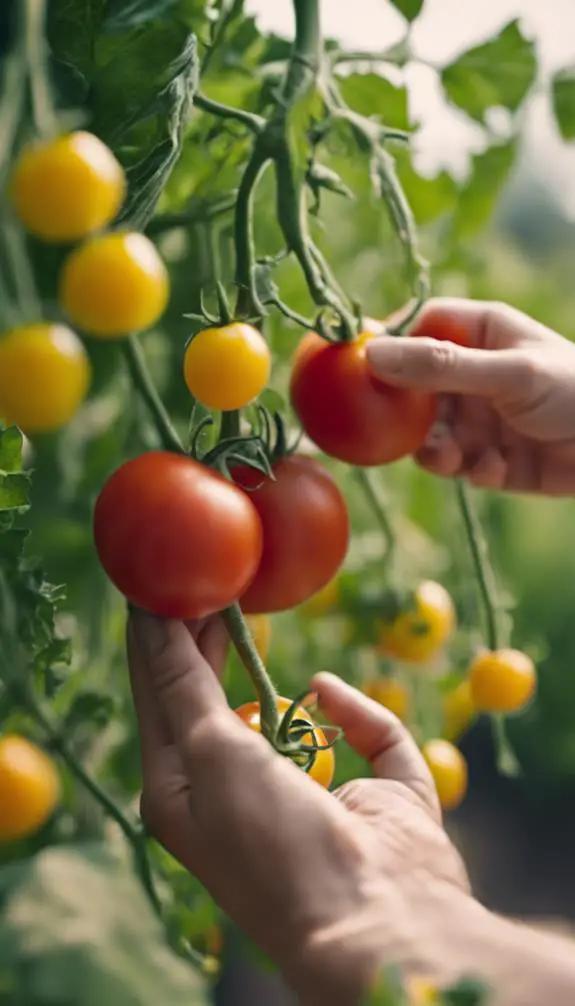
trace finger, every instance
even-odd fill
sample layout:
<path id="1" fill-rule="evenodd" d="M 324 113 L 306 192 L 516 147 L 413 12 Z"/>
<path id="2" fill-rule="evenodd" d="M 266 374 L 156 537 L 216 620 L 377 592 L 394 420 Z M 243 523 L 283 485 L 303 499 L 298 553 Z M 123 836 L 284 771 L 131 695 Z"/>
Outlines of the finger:
<path id="1" fill-rule="evenodd" d="M 423 467 L 434 474 L 444 477 L 451 477 L 458 473 L 463 462 L 463 454 L 460 446 L 456 440 L 448 423 L 437 421 L 429 432 L 425 442 L 416 455 L 417 462 Z"/>
<path id="2" fill-rule="evenodd" d="M 198 647 L 217 678 L 221 681 L 225 665 L 229 644 L 229 636 L 223 621 L 220 617 L 209 618 L 202 628 L 198 640 Z"/>
<path id="3" fill-rule="evenodd" d="M 495 490 L 503 488 L 506 482 L 508 471 L 508 463 L 497 448 L 488 447 L 469 471 L 465 473 L 468 481 L 477 487 Z"/>
<path id="4" fill-rule="evenodd" d="M 425 336 L 443 341 L 449 341 L 466 346 L 494 350 L 515 348 L 526 342 L 561 338 L 557 334 L 521 312 L 505 304 L 454 298 L 438 298 L 427 302 L 410 331 L 411 336 Z"/>
<path id="5" fill-rule="evenodd" d="M 378 778 L 397 781 L 411 789 L 440 818 L 435 787 L 428 768 L 411 735 L 391 712 L 332 674 L 322 673 L 314 677 L 311 686 L 318 694 L 320 707 L 330 721 L 343 729 L 348 744 L 371 765 L 374 773 Z"/>
<path id="6" fill-rule="evenodd" d="M 434 392 L 476 395 L 493 399 L 515 391 L 526 369 L 525 355 L 521 350 L 503 350 L 494 353 L 483 349 L 462 347 L 448 341 L 439 341 L 429 338 L 412 339 L 385 336 L 374 339 L 366 345 L 367 358 L 375 375 L 393 385 Z"/>

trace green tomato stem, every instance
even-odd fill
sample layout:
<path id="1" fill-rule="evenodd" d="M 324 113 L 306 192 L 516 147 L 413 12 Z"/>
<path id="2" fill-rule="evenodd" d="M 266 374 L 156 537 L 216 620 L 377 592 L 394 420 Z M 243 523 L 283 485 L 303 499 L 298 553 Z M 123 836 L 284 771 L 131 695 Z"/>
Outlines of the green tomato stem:
<path id="1" fill-rule="evenodd" d="M 494 574 L 489 562 L 487 545 L 475 506 L 468 487 L 461 479 L 457 479 L 455 484 L 457 500 L 462 516 L 471 555 L 482 600 L 485 620 L 488 647 L 492 650 L 497 650 L 499 646 L 499 630 L 498 607 L 496 599 L 496 588 Z"/>
<path id="2" fill-rule="evenodd" d="M 225 411 L 221 415 L 221 419 L 219 437 L 219 441 L 232 439 L 240 436 L 240 419 L 241 415 L 240 410 Z"/>
<path id="3" fill-rule="evenodd" d="M 25 62 L 17 50 L 6 59 L 3 77 L 3 92 L 0 107 L 0 184 L 3 188 L 5 175 L 15 148 L 17 134 L 22 114 L 24 104 L 26 77 Z"/>
<path id="4" fill-rule="evenodd" d="M 384 537 L 385 546 L 382 569 L 387 572 L 392 564 L 397 544 L 395 530 L 383 503 L 373 484 L 370 474 L 363 468 L 354 469 L 355 479 L 361 487 L 381 529 Z"/>
<path id="5" fill-rule="evenodd" d="M 48 52 L 45 31 L 47 8 L 47 0 L 18 0 L 22 7 L 22 47 L 29 77 L 34 126 L 39 136 L 46 139 L 50 139 L 58 135 L 60 130 L 57 115 L 52 100 L 52 92 L 47 67 Z"/>
<path id="6" fill-rule="evenodd" d="M 124 343 L 124 355 L 133 384 L 147 406 L 155 425 L 163 446 L 166 450 L 178 453 L 185 453 L 182 444 L 157 391 L 151 377 L 138 340 L 135 335 L 130 335 Z"/>
<path id="7" fill-rule="evenodd" d="M 226 105 L 209 98 L 207 96 L 197 93 L 194 97 L 193 102 L 198 108 L 204 111 L 220 118 L 236 120 L 244 125 L 257 135 L 262 131 L 266 121 L 263 117 L 245 110 Z"/>
<path id="8" fill-rule="evenodd" d="M 4 220 L 2 230 L 7 257 L 10 263 L 14 289 L 19 316 L 26 321 L 39 321 L 42 317 L 42 308 L 28 256 L 23 232 L 18 222 L 14 220 Z"/>
<path id="9" fill-rule="evenodd" d="M 248 626 L 238 603 L 235 603 L 223 612 L 223 618 L 230 637 L 252 681 L 259 701 L 262 733 L 270 742 L 275 743 L 277 738 L 280 724 L 280 717 L 277 707 L 277 693 L 255 646 Z"/>
<path id="10" fill-rule="evenodd" d="M 238 289 L 236 312 L 238 317 L 255 315 L 258 319 L 264 316 L 265 310 L 259 299 L 255 282 L 256 255 L 253 229 L 253 204 L 255 192 L 263 173 L 269 162 L 269 158 L 264 145 L 257 140 L 241 180 L 236 203 L 234 225 L 234 239 L 236 255 L 236 282 Z"/>

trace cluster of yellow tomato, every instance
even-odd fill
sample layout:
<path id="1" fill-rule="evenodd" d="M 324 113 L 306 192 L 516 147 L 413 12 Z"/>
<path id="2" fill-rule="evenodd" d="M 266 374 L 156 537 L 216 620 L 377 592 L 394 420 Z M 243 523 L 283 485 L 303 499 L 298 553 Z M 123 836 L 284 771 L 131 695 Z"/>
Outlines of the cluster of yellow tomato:
<path id="1" fill-rule="evenodd" d="M 536 687 L 536 671 L 532 660 L 520 651 L 508 648 L 495 651 L 485 650 L 478 653 L 471 662 L 464 678 L 442 697 L 443 726 L 441 736 L 427 741 L 421 748 L 434 780 L 442 807 L 446 810 L 454 809 L 464 799 L 468 782 L 467 764 L 455 744 L 480 713 L 506 714 L 519 711 L 531 700 Z M 451 637 L 456 627 L 455 609 L 451 597 L 442 585 L 433 581 L 425 581 L 418 585 L 406 607 L 390 617 L 382 616 L 376 650 L 384 658 L 397 660 L 405 665 L 424 665 L 436 658 Z M 364 682 L 362 689 L 368 696 L 387 708 L 403 721 L 410 722 L 412 691 L 405 681 L 405 677 L 381 674 Z M 320 617 L 338 609 L 339 587 L 336 579 L 302 607 L 302 612 L 309 617 Z"/>
<path id="2" fill-rule="evenodd" d="M 60 794 L 60 780 L 54 764 L 47 754 L 23 737 L 11 734 L 0 737 L 0 843 L 20 840 L 35 832 L 46 823 L 57 805 Z"/>
<path id="3" fill-rule="evenodd" d="M 11 179 L 10 198 L 16 215 L 32 235 L 44 241 L 59 244 L 82 242 L 68 254 L 59 279 L 59 301 L 62 310 L 72 324 L 88 335 L 100 338 L 115 338 L 150 327 L 163 314 L 169 295 L 169 275 L 153 244 L 143 234 L 127 230 L 103 231 L 117 216 L 126 195 L 125 172 L 107 146 L 93 134 L 79 131 L 50 140 L 27 144 L 16 161 Z M 58 430 L 73 417 L 89 390 L 91 371 L 88 355 L 82 342 L 66 324 L 34 319 L 0 335 L 0 415 L 29 434 Z"/>

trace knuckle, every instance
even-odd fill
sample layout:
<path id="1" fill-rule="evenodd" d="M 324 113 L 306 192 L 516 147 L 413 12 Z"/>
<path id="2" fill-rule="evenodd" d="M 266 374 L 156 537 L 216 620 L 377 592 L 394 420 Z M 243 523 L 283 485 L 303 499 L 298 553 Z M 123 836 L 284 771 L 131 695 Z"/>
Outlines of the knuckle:
<path id="1" fill-rule="evenodd" d="M 439 342 L 430 340 L 428 357 L 426 361 L 421 361 L 423 369 L 424 365 L 427 373 L 436 378 L 441 378 L 444 374 L 453 370 L 456 364 L 456 348 L 454 344 L 449 342 Z"/>
<path id="2" fill-rule="evenodd" d="M 523 351 L 517 354 L 516 363 L 516 372 L 517 382 L 519 386 L 518 390 L 523 394 L 535 391 L 541 379 L 541 365 L 538 359 L 532 354 L 527 351 Z"/>

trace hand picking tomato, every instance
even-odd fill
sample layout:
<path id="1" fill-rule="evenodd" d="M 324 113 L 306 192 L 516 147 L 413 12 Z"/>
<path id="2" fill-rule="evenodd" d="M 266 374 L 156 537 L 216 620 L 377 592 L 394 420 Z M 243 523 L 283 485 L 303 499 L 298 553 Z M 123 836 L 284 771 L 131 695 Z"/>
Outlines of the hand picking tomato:
<path id="1" fill-rule="evenodd" d="M 60 781 L 55 765 L 45 753 L 23 737 L 15 735 L 0 736 L 0 842 L 20 840 L 32 834 L 45 824 L 55 808 L 60 796 Z"/>
<path id="2" fill-rule="evenodd" d="M 169 295 L 169 278 L 166 268 L 153 243 L 144 234 L 119 231 L 92 238 L 73 251 L 65 263 L 60 278 L 60 301 L 64 309 L 76 325 L 91 335 L 111 339 L 147 329 L 157 321 L 165 309 Z"/>
<path id="3" fill-rule="evenodd" d="M 386 708 L 402 721 L 406 720 L 409 713 L 410 703 L 410 693 L 403 683 L 394 678 L 381 675 L 366 682 L 361 689 L 366 695 Z"/>
<path id="4" fill-rule="evenodd" d="M 449 594 L 441 584 L 433 581 L 424 581 L 415 589 L 413 606 L 401 611 L 393 620 L 383 622 L 378 647 L 382 653 L 406 662 L 423 663 L 432 658 L 441 648 L 453 632 L 455 625 L 455 613 L 453 603 Z"/>
<path id="5" fill-rule="evenodd" d="M 12 329 L 0 337 L 0 411 L 7 422 L 17 424 L 27 435 L 57 430 L 70 421 L 84 400 L 90 384 L 91 368 L 87 354 L 81 342 L 72 330 L 63 325 L 40 322 Z"/>
<path id="6" fill-rule="evenodd" d="M 525 706 L 533 697 L 537 683 L 535 667 L 530 657 L 520 651 L 512 649 L 502 649 L 495 651 L 487 651 L 478 655 L 472 663 L 468 673 L 472 698 L 477 709 L 482 712 L 505 713 L 516 712 Z"/>
<path id="7" fill-rule="evenodd" d="M 265 614 L 253 614 L 246 616 L 246 621 L 251 632 L 256 649 L 261 659 L 264 663 L 267 659 L 271 645 L 272 631 L 271 618 Z"/>
<path id="8" fill-rule="evenodd" d="M 195 335 L 187 346 L 184 357 L 184 378 L 189 391 L 204 406 L 222 411 L 228 411 L 243 408 L 259 395 L 266 386 L 269 379 L 271 367 L 271 356 L 267 343 L 259 331 L 246 323 L 235 322 L 218 328 L 208 328 Z"/>
<path id="9" fill-rule="evenodd" d="M 421 445 L 435 416 L 436 398 L 426 393 L 392 387 L 375 377 L 369 366 L 365 351 L 366 343 L 384 328 L 374 322 L 367 322 L 363 333 L 351 342 L 330 343 L 315 333 L 309 333 L 300 345 L 293 362 L 290 389 L 292 405 L 308 437 L 327 454 L 356 466 L 372 466 L 390 463 L 415 452 Z"/>
<path id="10" fill-rule="evenodd" d="M 134 604 L 156 615 L 180 619 L 201 618 L 226 608 L 241 596 L 256 573 L 262 552 L 262 529 L 258 515 L 248 496 L 215 472 L 183 455 L 160 451 L 146 453 L 123 464 L 110 478 L 100 493 L 94 512 L 94 532 L 96 548 L 102 565 L 115 586 Z"/>
<path id="11" fill-rule="evenodd" d="M 315 743 L 323 750 L 318 750 L 313 764 L 308 773 L 311 778 L 327 789 L 332 783 L 335 771 L 335 756 L 333 748 L 325 747 L 327 741 L 324 733 L 320 727 L 315 724 L 310 714 L 304 707 L 300 706 L 296 712 L 296 718 L 308 722 L 313 729 L 313 738 L 311 729 L 309 735 L 305 734 L 302 738 L 302 743 L 311 745 L 315 737 Z M 260 706 L 258 702 L 249 702 L 237 708 L 235 712 L 249 728 L 257 732 L 261 732 L 260 715 Z M 292 704 L 291 700 L 283 697 L 277 697 L 277 707 L 279 712 L 285 714 Z"/>
<path id="12" fill-rule="evenodd" d="M 235 468 L 232 473 L 235 483 L 245 489 L 262 522 L 263 532 L 263 553 L 256 575 L 241 598 L 242 609 L 249 614 L 287 610 L 307 600 L 335 576 L 346 555 L 349 539 L 349 522 L 346 504 L 334 480 L 316 460 L 303 456 L 293 455 L 284 457 L 272 466 L 275 482 L 246 466 Z"/>
<path id="13" fill-rule="evenodd" d="M 459 750 L 447 740 L 439 739 L 434 739 L 427 742 L 422 749 L 422 753 L 427 763 L 435 783 L 440 804 L 444 810 L 451 810 L 456 808 L 463 800 L 467 791 L 468 781 L 467 763 Z"/>
<path id="14" fill-rule="evenodd" d="M 115 218 L 123 202 L 126 190 L 126 182 L 123 169 L 111 151 L 97 136 L 82 130 L 55 138 L 28 144 L 17 159 L 12 178 L 11 197 L 17 215 L 31 233 L 46 241 L 59 243 L 78 240 L 103 227 Z"/>

